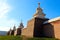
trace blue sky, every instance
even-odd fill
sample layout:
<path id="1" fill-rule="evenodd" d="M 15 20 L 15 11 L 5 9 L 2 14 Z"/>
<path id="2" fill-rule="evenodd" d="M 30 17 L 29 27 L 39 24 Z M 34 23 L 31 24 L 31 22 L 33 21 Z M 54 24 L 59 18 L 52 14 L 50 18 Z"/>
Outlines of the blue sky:
<path id="1" fill-rule="evenodd" d="M 38 2 L 40 2 L 40 7 L 44 10 L 42 11 L 46 14 L 46 18 L 53 19 L 51 18 L 59 17 L 60 15 L 60 0 L 0 0 L 0 30 L 8 31 L 11 27 L 12 29 L 15 24 L 17 28 L 18 27 L 21 21 L 22 20 L 24 24 L 25 27 L 27 25 L 27 21 L 31 19 L 32 18 L 34 13 L 36 12 L 36 8 L 38 7 Z"/>

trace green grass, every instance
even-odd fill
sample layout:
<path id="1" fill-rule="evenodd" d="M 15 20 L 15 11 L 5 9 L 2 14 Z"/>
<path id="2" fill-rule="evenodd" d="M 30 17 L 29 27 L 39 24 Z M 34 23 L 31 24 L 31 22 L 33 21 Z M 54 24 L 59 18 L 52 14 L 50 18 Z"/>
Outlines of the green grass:
<path id="1" fill-rule="evenodd" d="M 0 40 L 57 40 L 59 39 L 51 38 L 29 38 L 21 36 L 0 36 Z"/>
<path id="2" fill-rule="evenodd" d="M 19 36 L 0 36 L 0 40 L 21 40 L 23 39 Z"/>
<path id="3" fill-rule="evenodd" d="M 57 40 L 59 39 L 51 38 L 28 38 L 28 40 Z"/>

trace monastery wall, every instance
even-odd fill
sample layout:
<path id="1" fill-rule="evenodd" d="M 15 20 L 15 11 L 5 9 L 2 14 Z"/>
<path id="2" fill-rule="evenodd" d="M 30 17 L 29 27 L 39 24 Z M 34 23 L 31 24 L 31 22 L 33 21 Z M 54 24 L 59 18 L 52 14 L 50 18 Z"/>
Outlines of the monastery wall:
<path id="1" fill-rule="evenodd" d="M 56 21 L 51 22 L 44 25 L 44 32 L 45 36 L 49 37 L 53 37 L 58 38 L 60 39 L 60 20 L 56 20 Z"/>
<path id="2" fill-rule="evenodd" d="M 27 28 L 22 29 L 22 35 L 29 37 L 33 37 L 33 33 L 34 27 L 34 19 L 30 20 L 29 19 L 27 26 Z"/>
<path id="3" fill-rule="evenodd" d="M 60 20 L 56 21 L 52 23 L 50 23 L 54 26 L 54 30 L 55 38 L 59 38 L 60 40 Z"/>

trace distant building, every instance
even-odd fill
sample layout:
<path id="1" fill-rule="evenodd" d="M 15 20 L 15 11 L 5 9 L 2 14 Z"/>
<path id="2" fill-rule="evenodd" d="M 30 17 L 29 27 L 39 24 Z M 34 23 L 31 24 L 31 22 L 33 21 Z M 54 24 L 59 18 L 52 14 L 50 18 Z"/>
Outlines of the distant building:
<path id="1" fill-rule="evenodd" d="M 7 33 L 7 35 L 11 35 L 11 30 L 12 32 L 11 27 L 10 29 Z"/>
<path id="2" fill-rule="evenodd" d="M 24 27 L 22 21 L 19 26 L 16 30 L 14 35 L 21 35 L 21 32 Z"/>
<path id="3" fill-rule="evenodd" d="M 7 35 L 12 35 L 16 36 L 17 35 L 21 35 L 21 32 L 24 27 L 23 23 L 21 22 L 18 28 L 16 30 L 16 26 L 14 24 L 13 31 L 11 28 L 8 32 Z"/>
<path id="4" fill-rule="evenodd" d="M 16 30 L 15 24 L 12 31 L 11 27 L 7 34 L 8 35 L 14 35 L 14 34 Z"/>
<path id="5" fill-rule="evenodd" d="M 33 16 L 33 18 L 28 21 L 27 26 L 25 29 L 22 22 L 21 21 L 19 28 L 16 29 L 14 33 L 14 35 L 23 35 L 27 37 L 46 37 L 55 38 L 59 38 L 60 40 L 60 17 L 59 17 L 52 19 L 48 20 L 50 19 L 44 17 L 47 15 L 43 13 L 43 11 L 40 6 L 40 3 L 38 3 L 38 9 L 37 7 L 36 12 Z M 8 32 L 10 35 L 11 30 Z M 14 29 L 13 28 L 13 30 L 14 30 Z"/>

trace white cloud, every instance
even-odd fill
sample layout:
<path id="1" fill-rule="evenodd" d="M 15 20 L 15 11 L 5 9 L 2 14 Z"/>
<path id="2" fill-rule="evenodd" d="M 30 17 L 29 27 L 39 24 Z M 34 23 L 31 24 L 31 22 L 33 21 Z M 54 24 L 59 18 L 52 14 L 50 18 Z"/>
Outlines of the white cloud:
<path id="1" fill-rule="evenodd" d="M 7 19 L 10 17 L 7 16 L 8 12 L 12 11 L 11 10 L 11 6 L 7 3 L 7 0 L 0 0 L 0 30 L 4 30 L 8 31 L 10 27 L 11 27 L 15 24 L 19 24 L 18 23 L 16 20 L 12 19 Z"/>
<path id="2" fill-rule="evenodd" d="M 9 12 L 11 8 L 10 7 L 8 4 L 9 3 L 5 3 L 8 1 L 4 0 L 0 0 L 0 18 L 2 18 L 6 16 L 7 14 L 7 12 Z"/>
<path id="3" fill-rule="evenodd" d="M 10 28 L 11 27 L 7 27 L 3 26 L 1 28 L 0 26 L 0 31 L 8 31 Z"/>

